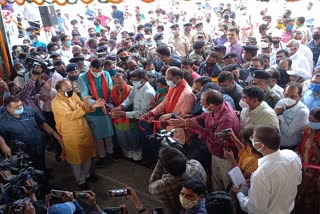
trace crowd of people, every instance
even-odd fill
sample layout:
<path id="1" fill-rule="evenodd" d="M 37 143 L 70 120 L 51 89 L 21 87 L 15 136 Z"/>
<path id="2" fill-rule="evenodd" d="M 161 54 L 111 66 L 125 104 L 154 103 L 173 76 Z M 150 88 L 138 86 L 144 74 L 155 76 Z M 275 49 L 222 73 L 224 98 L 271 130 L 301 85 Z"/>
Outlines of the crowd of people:
<path id="1" fill-rule="evenodd" d="M 47 147 L 55 148 L 57 161 L 62 159 L 70 165 L 75 181 L 82 190 L 90 189 L 88 182 L 97 182 L 91 166 L 105 167 L 106 162 L 119 158 L 115 148 L 120 147 L 122 157 L 154 169 L 149 181 L 149 192 L 161 199 L 168 213 L 311 213 L 319 213 L 320 115 L 320 27 L 315 25 L 316 21 L 303 16 L 293 16 L 291 9 L 285 9 L 277 17 L 266 8 L 261 9 L 260 17 L 253 17 L 245 4 L 221 3 L 215 7 L 208 1 L 195 2 L 195 8 L 190 13 L 180 9 L 179 1 L 174 1 L 171 9 L 158 7 L 144 13 L 139 7 L 119 9 L 117 5 L 111 5 L 112 13 L 107 15 L 103 9 L 86 6 L 85 16 L 77 15 L 74 19 L 64 16 L 63 9 L 56 9 L 58 23 L 49 42 L 42 41 L 35 26 L 27 26 L 23 43 L 12 45 L 13 69 L 10 79 L 0 81 L 0 87 L 3 91 L 3 105 L 0 109 L 0 148 L 4 155 L 11 157 L 11 142 L 18 140 L 27 144 L 26 152 L 40 169 L 45 170 L 45 152 Z M 150 135 L 165 131 L 172 134 L 179 147 L 165 146 Z M 237 185 L 231 174 L 236 168 L 240 170 L 246 182 Z M 136 207 L 139 213 L 147 212 L 140 202 Z M 313 5 L 310 1 L 307 5 L 306 13 L 313 11 Z"/>

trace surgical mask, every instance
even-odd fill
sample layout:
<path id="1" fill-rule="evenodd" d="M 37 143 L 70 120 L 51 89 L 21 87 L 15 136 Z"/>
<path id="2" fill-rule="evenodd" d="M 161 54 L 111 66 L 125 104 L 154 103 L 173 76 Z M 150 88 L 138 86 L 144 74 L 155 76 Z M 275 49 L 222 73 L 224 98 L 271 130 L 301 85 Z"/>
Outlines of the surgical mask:
<path id="1" fill-rule="evenodd" d="M 159 45 L 164 43 L 163 40 L 156 40 L 156 44 Z"/>
<path id="2" fill-rule="evenodd" d="M 312 83 L 310 83 L 310 89 L 311 91 L 316 93 L 320 93 L 320 84 Z"/>
<path id="3" fill-rule="evenodd" d="M 284 99 L 284 101 L 286 106 L 292 106 L 296 104 L 297 102 L 297 101 L 291 98 L 288 97 Z"/>
<path id="4" fill-rule="evenodd" d="M 176 30 L 172 30 L 172 34 L 175 35 L 179 32 Z"/>
<path id="5" fill-rule="evenodd" d="M 71 40 L 67 40 L 69 41 L 66 41 L 66 46 L 70 47 L 72 44 Z"/>
<path id="6" fill-rule="evenodd" d="M 119 57 L 121 61 L 127 61 L 129 57 L 130 56 L 127 56 L 123 57 Z"/>
<path id="7" fill-rule="evenodd" d="M 257 70 L 259 69 L 251 67 L 249 69 L 250 73 L 252 73 Z"/>
<path id="8" fill-rule="evenodd" d="M 157 91 L 159 94 L 163 94 L 167 93 L 168 89 L 167 91 L 167 88 L 158 88 Z"/>
<path id="9" fill-rule="evenodd" d="M 71 81 L 76 81 L 77 80 L 79 75 L 76 75 L 72 76 L 68 76 Z"/>
<path id="10" fill-rule="evenodd" d="M 229 19 L 229 15 L 224 15 L 223 18 L 225 19 Z"/>
<path id="11" fill-rule="evenodd" d="M 262 142 L 256 142 L 253 137 L 252 135 L 250 138 L 250 140 L 252 143 L 253 148 L 255 149 L 259 152 L 263 149 L 263 147 L 259 149 L 256 149 L 257 148 L 255 146 L 260 143 Z"/>
<path id="12" fill-rule="evenodd" d="M 206 109 L 203 105 L 202 107 L 202 111 L 207 114 L 210 113 L 211 113 L 210 109 L 209 111 L 207 107 Z"/>
<path id="13" fill-rule="evenodd" d="M 194 207 L 198 204 L 198 199 L 197 199 L 193 201 L 190 200 L 180 195 L 179 194 L 179 199 L 181 204 L 184 209 L 190 209 Z"/>
<path id="14" fill-rule="evenodd" d="M 141 81 L 132 81 L 133 87 L 138 88 L 140 88 L 142 85 Z"/>
<path id="15" fill-rule="evenodd" d="M 92 72 L 91 70 L 91 74 L 96 78 L 100 77 L 102 73 L 103 72 Z"/>
<path id="16" fill-rule="evenodd" d="M 175 85 L 172 80 L 166 80 L 167 85 L 170 87 L 176 87 L 176 83 Z"/>
<path id="17" fill-rule="evenodd" d="M 206 62 L 207 66 L 212 67 L 216 65 L 216 63 L 210 63 Z"/>
<path id="18" fill-rule="evenodd" d="M 46 57 L 46 55 L 40 55 L 42 59 L 45 59 Z"/>
<path id="19" fill-rule="evenodd" d="M 57 71 L 64 79 L 67 75 L 67 74 L 66 70 L 60 70 L 62 71 Z"/>
<path id="20" fill-rule="evenodd" d="M 240 106 L 243 110 L 245 108 L 249 108 L 249 106 L 246 102 L 241 99 L 239 103 Z"/>
<path id="21" fill-rule="evenodd" d="M 146 72 L 148 76 L 154 76 L 155 72 L 155 70 L 150 70 L 152 71 L 148 71 Z"/>
<path id="22" fill-rule="evenodd" d="M 120 24 L 118 23 L 114 25 L 116 26 L 115 27 L 119 28 L 120 26 Z"/>
<path id="23" fill-rule="evenodd" d="M 113 76 L 118 72 L 114 69 L 109 71 L 108 70 L 104 70 L 106 71 L 111 75 L 109 76 Z"/>
<path id="24" fill-rule="evenodd" d="M 16 115 L 21 115 L 22 114 L 24 110 L 23 105 L 21 109 L 19 109 L 15 110 L 14 113 Z"/>
<path id="25" fill-rule="evenodd" d="M 73 90 L 69 90 L 71 91 L 64 92 L 64 95 L 67 97 L 72 97 L 73 93 Z"/>
<path id="26" fill-rule="evenodd" d="M 318 34 L 314 34 L 312 36 L 314 41 L 315 40 L 319 40 L 320 39 L 320 35 Z"/>
<path id="27" fill-rule="evenodd" d="M 275 45 L 279 44 L 280 42 L 280 40 L 274 40 L 271 42 Z"/>
<path id="28" fill-rule="evenodd" d="M 53 54 L 60 54 L 61 52 L 61 50 L 59 48 L 58 50 L 52 51 L 50 52 Z"/>
<path id="29" fill-rule="evenodd" d="M 146 46 L 150 47 L 150 45 L 151 47 L 153 43 L 151 42 L 153 41 L 146 41 Z"/>
<path id="30" fill-rule="evenodd" d="M 315 130 L 319 130 L 320 128 L 320 123 L 313 122 L 309 121 L 309 125 L 311 128 L 311 129 Z"/>
<path id="31" fill-rule="evenodd" d="M 89 59 L 91 55 L 89 54 L 85 54 L 83 55 L 84 59 L 88 60 Z"/>
<path id="32" fill-rule="evenodd" d="M 287 26 L 287 30 L 290 31 L 294 30 L 293 29 L 293 26 Z"/>
<path id="33" fill-rule="evenodd" d="M 229 86 L 227 87 L 220 87 L 223 92 L 225 93 L 229 93 L 231 90 L 232 92 L 233 86 Z"/>
<path id="34" fill-rule="evenodd" d="M 96 33 L 91 33 L 93 34 L 89 34 L 90 38 L 92 38 L 96 37 Z"/>
<path id="35" fill-rule="evenodd" d="M 37 39 L 32 39 L 32 42 L 35 43 L 37 42 Z"/>
<path id="36" fill-rule="evenodd" d="M 73 38 L 74 37 L 78 36 L 78 34 L 72 34 Z"/>
<path id="37" fill-rule="evenodd" d="M 18 71 L 17 70 L 17 74 L 22 75 L 24 75 L 25 71 L 25 69 L 22 69 Z"/>
<path id="38" fill-rule="evenodd" d="M 145 41 L 143 40 L 141 40 L 137 42 L 138 45 L 143 46 L 145 43 Z"/>
<path id="39" fill-rule="evenodd" d="M 134 57 L 140 57 L 140 54 L 138 53 L 131 53 L 131 56 Z"/>
<path id="40" fill-rule="evenodd" d="M 76 30 L 78 29 L 78 25 L 76 23 L 74 26 L 73 24 L 73 29 Z"/>

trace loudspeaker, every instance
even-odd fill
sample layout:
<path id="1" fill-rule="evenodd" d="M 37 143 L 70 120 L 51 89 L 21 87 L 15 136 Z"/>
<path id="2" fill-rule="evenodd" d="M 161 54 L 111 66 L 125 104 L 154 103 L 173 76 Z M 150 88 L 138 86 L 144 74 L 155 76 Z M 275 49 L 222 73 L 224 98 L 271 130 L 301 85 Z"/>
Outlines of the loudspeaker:
<path id="1" fill-rule="evenodd" d="M 54 26 L 58 24 L 58 22 L 54 7 L 55 6 L 51 5 L 49 6 L 39 6 L 39 10 L 42 21 L 44 27 L 50 27 Z"/>

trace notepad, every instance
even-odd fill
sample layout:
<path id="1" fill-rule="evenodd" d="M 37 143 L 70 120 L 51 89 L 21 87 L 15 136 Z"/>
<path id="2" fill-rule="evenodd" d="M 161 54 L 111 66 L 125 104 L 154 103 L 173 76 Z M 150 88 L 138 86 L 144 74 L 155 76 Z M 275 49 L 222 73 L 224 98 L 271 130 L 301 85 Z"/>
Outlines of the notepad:
<path id="1" fill-rule="evenodd" d="M 238 188 L 240 185 L 241 183 L 243 187 L 243 194 L 247 195 L 248 193 L 249 186 L 248 185 L 239 167 L 237 166 L 235 167 L 231 170 L 228 172 L 228 176 L 229 175 L 231 179 L 233 184 Z"/>

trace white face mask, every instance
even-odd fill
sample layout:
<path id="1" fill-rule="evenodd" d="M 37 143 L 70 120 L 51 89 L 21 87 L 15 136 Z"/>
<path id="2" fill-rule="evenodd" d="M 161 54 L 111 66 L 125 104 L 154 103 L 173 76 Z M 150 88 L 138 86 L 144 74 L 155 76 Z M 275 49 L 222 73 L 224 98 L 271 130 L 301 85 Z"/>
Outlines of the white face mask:
<path id="1" fill-rule="evenodd" d="M 145 42 L 144 40 L 141 40 L 137 42 L 137 44 L 142 46 L 143 44 L 144 46 Z"/>
<path id="2" fill-rule="evenodd" d="M 297 102 L 297 101 L 291 98 L 288 97 L 284 99 L 284 101 L 286 106 L 292 106 L 296 104 Z"/>
<path id="3" fill-rule="evenodd" d="M 17 74 L 22 75 L 24 75 L 25 71 L 25 69 L 22 69 L 18 71 L 17 70 Z"/>
<path id="4" fill-rule="evenodd" d="M 92 72 L 91 70 L 91 74 L 96 78 L 100 77 L 102 73 L 103 72 Z"/>
<path id="5" fill-rule="evenodd" d="M 239 103 L 240 106 L 243 110 L 245 108 L 249 108 L 249 106 L 246 102 L 241 99 Z"/>
<path id="6" fill-rule="evenodd" d="M 138 53 L 131 53 L 131 56 L 134 57 L 139 57 L 141 55 Z"/>
<path id="7" fill-rule="evenodd" d="M 166 80 L 167 85 L 170 87 L 176 87 L 176 83 L 175 85 L 172 80 Z"/>
<path id="8" fill-rule="evenodd" d="M 155 70 L 150 70 L 152 71 L 148 71 L 146 72 L 148 76 L 154 76 L 155 72 Z"/>
<path id="9" fill-rule="evenodd" d="M 141 81 L 132 81 L 133 87 L 136 88 L 140 88 L 142 85 Z"/>
<path id="10" fill-rule="evenodd" d="M 202 111 L 207 114 L 212 112 L 211 111 L 207 109 L 211 107 L 205 108 L 203 105 L 202 107 Z"/>
<path id="11" fill-rule="evenodd" d="M 85 60 L 86 58 L 86 60 L 90 58 L 90 54 L 84 54 L 83 56 Z"/>

